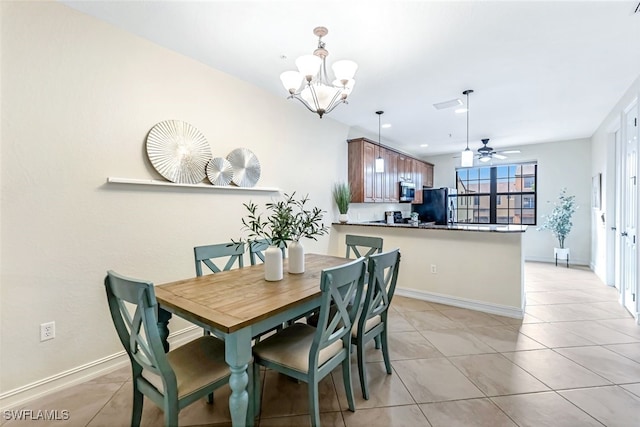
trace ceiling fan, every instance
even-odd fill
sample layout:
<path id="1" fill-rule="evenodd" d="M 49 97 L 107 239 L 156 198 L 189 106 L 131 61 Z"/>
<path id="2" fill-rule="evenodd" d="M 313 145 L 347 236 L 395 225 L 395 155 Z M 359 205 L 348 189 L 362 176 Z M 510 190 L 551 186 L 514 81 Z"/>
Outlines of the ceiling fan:
<path id="1" fill-rule="evenodd" d="M 504 154 L 520 153 L 520 150 L 515 150 L 499 151 L 501 152 L 494 151 L 492 147 L 488 146 L 489 139 L 481 139 L 483 146 L 477 150 L 478 154 L 476 156 L 480 162 L 487 162 L 495 158 L 501 160 L 508 158 Z"/>

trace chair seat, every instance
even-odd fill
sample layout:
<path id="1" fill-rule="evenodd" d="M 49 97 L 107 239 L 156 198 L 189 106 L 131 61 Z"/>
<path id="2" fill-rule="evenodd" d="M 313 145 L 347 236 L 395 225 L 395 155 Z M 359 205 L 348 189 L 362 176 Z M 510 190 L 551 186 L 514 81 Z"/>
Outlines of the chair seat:
<path id="1" fill-rule="evenodd" d="M 381 317 L 380 315 L 376 315 L 370 319 L 365 323 L 365 333 L 370 330 L 377 325 L 381 323 Z M 356 339 L 358 332 L 358 323 L 354 323 L 353 327 L 352 328 L 352 337 Z"/>
<path id="2" fill-rule="evenodd" d="M 225 350 L 224 342 L 211 336 L 203 336 L 173 350 L 167 354 L 167 358 L 175 373 L 177 384 L 178 398 L 188 395 L 217 381 L 230 374 L 229 367 L 224 360 Z M 161 377 L 146 369 L 142 371 L 142 376 L 162 393 L 164 389 Z"/>
<path id="3" fill-rule="evenodd" d="M 269 361 L 303 373 L 308 372 L 309 366 L 309 355 L 314 336 L 317 332 L 315 328 L 305 324 L 295 323 L 256 345 L 253 349 L 253 354 L 261 359 Z M 319 352 L 318 361 L 318 366 L 322 366 L 327 361 L 340 352 L 343 348 L 343 340 L 337 340 Z"/>

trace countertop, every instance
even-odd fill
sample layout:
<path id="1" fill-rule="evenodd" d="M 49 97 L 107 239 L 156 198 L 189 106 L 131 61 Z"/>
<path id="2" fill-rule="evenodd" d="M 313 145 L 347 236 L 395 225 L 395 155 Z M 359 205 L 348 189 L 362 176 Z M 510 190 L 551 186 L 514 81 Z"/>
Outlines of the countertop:
<path id="1" fill-rule="evenodd" d="M 457 231 L 492 232 L 509 233 L 526 232 L 528 225 L 510 224 L 470 224 L 456 223 L 449 225 L 436 225 L 432 223 L 421 223 L 417 225 L 414 225 L 406 223 L 399 223 L 389 224 L 381 222 L 349 222 L 343 223 L 339 222 L 335 222 L 331 225 L 345 225 L 352 226 L 375 227 L 405 228 L 414 229 L 438 230 Z"/>

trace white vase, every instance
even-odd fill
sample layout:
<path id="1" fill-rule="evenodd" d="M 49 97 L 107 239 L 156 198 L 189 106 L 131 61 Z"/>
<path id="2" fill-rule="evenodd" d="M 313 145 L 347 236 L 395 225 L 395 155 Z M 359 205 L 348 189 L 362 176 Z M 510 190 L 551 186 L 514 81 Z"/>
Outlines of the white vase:
<path id="1" fill-rule="evenodd" d="M 282 253 L 280 249 L 276 246 L 269 246 L 264 253 L 265 260 L 264 261 L 264 272 L 266 281 L 277 281 L 282 280 L 283 276 L 283 264 Z"/>
<path id="2" fill-rule="evenodd" d="M 346 213 L 344 214 L 340 214 L 339 217 L 339 222 L 344 223 L 348 222 L 348 214 Z"/>
<path id="3" fill-rule="evenodd" d="M 289 273 L 295 274 L 299 274 L 304 273 L 305 269 L 304 256 L 304 248 L 301 243 L 297 241 L 294 241 L 289 244 L 288 249 L 289 258 L 288 263 L 288 269 Z"/>
<path id="4" fill-rule="evenodd" d="M 570 249 L 568 248 L 554 248 L 554 258 L 564 260 L 568 259 L 568 258 L 570 254 Z"/>

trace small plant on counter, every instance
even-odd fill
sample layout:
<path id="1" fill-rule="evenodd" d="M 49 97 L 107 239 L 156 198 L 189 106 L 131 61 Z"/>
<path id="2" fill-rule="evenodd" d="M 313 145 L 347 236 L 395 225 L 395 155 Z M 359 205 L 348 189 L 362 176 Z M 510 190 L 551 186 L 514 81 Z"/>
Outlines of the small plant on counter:
<path id="1" fill-rule="evenodd" d="M 564 248 L 565 240 L 572 228 L 572 217 L 578 207 L 575 203 L 575 195 L 566 195 L 566 188 L 563 188 L 558 198 L 558 201 L 554 203 L 554 207 L 551 213 L 544 217 L 544 222 L 537 230 L 550 230 L 558 240 L 559 248 Z"/>
<path id="2" fill-rule="evenodd" d="M 351 200 L 352 195 L 350 187 L 348 183 L 341 182 L 334 184 L 333 193 L 334 200 L 338 208 L 340 214 L 347 214 Z"/>

